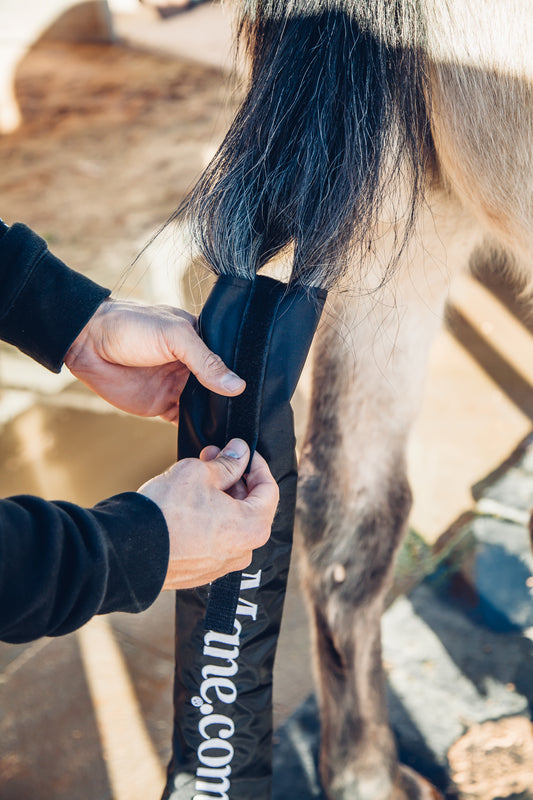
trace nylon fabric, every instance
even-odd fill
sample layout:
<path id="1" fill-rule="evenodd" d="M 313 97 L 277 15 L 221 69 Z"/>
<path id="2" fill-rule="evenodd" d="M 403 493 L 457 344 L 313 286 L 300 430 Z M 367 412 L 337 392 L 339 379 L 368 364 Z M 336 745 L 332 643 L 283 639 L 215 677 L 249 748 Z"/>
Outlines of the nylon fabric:
<path id="1" fill-rule="evenodd" d="M 290 561 L 297 478 L 293 417 L 290 402 L 306 358 L 327 294 L 321 290 L 287 286 L 262 275 L 253 281 L 226 277 L 219 278 L 205 305 L 199 321 L 200 332 L 207 345 L 233 368 L 248 363 L 247 389 L 238 403 L 208 392 L 192 375 L 181 397 L 178 445 L 179 458 L 195 457 L 207 443 L 224 447 L 228 433 L 240 435 L 231 421 L 235 409 L 235 422 L 244 423 L 247 441 L 265 457 L 280 488 L 280 501 L 268 543 L 254 553 L 252 564 L 242 576 L 234 623 L 230 633 L 203 629 L 210 588 L 206 587 L 176 593 L 176 665 L 174 694 L 175 716 L 172 754 L 164 800 L 271 800 L 272 674 Z M 265 347 L 255 351 L 254 319 Z M 266 296 L 278 298 L 264 314 Z M 247 419 L 243 421 L 242 409 L 247 409 Z"/>
<path id="2" fill-rule="evenodd" d="M 228 405 L 225 441 L 237 437 L 244 439 L 250 447 L 250 462 L 256 449 L 259 433 L 266 367 L 271 340 L 279 306 L 286 291 L 285 285 L 276 281 L 255 280 L 248 296 L 246 308 L 237 340 L 233 368 L 246 382 L 247 390 L 242 394 L 228 400 Z M 240 573 L 232 573 L 214 582 L 211 587 L 204 625 L 205 629 L 230 634 L 233 629 L 240 588 Z"/>

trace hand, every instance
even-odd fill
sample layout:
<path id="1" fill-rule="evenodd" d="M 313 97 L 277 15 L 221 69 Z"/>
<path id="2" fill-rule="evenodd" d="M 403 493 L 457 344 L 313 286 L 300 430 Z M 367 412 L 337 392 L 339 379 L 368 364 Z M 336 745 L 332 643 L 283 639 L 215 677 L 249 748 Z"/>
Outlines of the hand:
<path id="1" fill-rule="evenodd" d="M 215 447 L 204 448 L 199 459 L 185 459 L 172 466 L 167 472 L 147 482 L 138 491 L 156 503 L 164 515 L 170 534 L 170 553 L 168 570 L 163 589 L 176 589 L 191 588 L 206 584 L 227 573 L 244 569 L 250 564 L 253 550 L 265 544 L 268 539 L 279 497 L 278 488 L 264 459 L 256 453 L 245 481 L 241 480 L 249 459 L 249 448 L 241 439 L 233 439 L 221 452 Z"/>
<path id="2" fill-rule="evenodd" d="M 217 393 L 228 396 L 240 395 L 246 383 L 228 369 L 219 357 L 211 352 L 196 333 L 194 317 L 186 312 L 166 306 L 149 306 L 126 301 L 106 300 L 101 305 L 74 342 L 65 356 L 65 363 L 73 374 L 108 402 L 124 411 L 142 416 L 158 416 L 177 424 L 179 413 L 179 399 L 191 370 L 205 387 Z"/>

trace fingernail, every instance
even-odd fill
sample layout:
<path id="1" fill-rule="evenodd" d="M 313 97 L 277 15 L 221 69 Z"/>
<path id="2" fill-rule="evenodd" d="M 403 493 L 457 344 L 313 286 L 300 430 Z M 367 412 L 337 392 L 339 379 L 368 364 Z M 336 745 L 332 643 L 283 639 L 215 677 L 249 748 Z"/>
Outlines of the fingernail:
<path id="1" fill-rule="evenodd" d="M 245 382 L 238 376 L 232 372 L 228 372 L 223 376 L 222 383 L 223 387 L 229 391 L 235 391 L 242 388 Z"/>
<path id="2" fill-rule="evenodd" d="M 237 439 L 231 441 L 222 452 L 223 455 L 232 458 L 239 459 L 248 453 L 248 449 L 246 443 L 242 440 Z"/>

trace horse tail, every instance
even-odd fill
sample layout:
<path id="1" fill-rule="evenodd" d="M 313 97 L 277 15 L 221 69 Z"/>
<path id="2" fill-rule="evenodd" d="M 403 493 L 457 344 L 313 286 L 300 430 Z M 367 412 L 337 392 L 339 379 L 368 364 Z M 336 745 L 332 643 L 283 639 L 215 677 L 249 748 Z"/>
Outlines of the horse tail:
<path id="1" fill-rule="evenodd" d="M 392 203 L 396 246 L 384 273 L 389 274 L 411 231 L 432 151 L 429 127 L 427 74 L 423 58 L 421 25 L 414 0 L 243 0 L 240 34 L 252 62 L 247 94 L 222 144 L 184 205 L 195 239 L 206 262 L 217 273 L 250 278 L 275 255 L 293 246 L 292 279 L 306 285 L 337 286 L 356 255 L 364 256 L 373 245 L 373 232 L 382 205 L 391 201 L 396 186 L 407 186 L 407 204 Z"/>

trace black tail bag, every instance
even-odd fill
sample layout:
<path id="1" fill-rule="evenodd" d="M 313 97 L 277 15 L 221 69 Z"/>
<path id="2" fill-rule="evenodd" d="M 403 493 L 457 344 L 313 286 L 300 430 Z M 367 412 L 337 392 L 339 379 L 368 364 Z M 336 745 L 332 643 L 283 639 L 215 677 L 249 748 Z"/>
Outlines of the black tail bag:
<path id="1" fill-rule="evenodd" d="M 325 291 L 284 284 L 262 275 L 253 280 L 219 277 L 200 316 L 200 334 L 209 347 L 248 382 L 242 396 L 230 399 L 211 394 L 191 376 L 182 397 L 178 443 L 178 458 L 196 457 L 207 443 L 223 447 L 230 438 L 238 435 L 265 457 L 280 489 L 280 500 L 269 542 L 254 553 L 252 564 L 244 574 L 234 573 L 206 587 L 176 593 L 176 665 L 174 695 L 175 713 L 173 751 L 164 798 L 168 800 L 271 800 L 272 674 L 290 561 L 297 480 L 293 418 L 290 403 L 324 305 Z"/>

